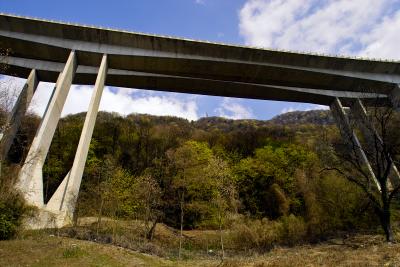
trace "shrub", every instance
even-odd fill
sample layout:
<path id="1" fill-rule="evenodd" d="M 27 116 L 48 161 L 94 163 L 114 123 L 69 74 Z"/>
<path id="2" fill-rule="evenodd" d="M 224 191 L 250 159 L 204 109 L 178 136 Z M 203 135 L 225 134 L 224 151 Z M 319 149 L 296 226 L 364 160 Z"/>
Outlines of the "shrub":
<path id="1" fill-rule="evenodd" d="M 280 223 L 280 234 L 279 232 L 281 242 L 288 245 L 294 245 L 299 243 L 305 239 L 307 234 L 307 226 L 302 217 L 297 217 L 292 214 L 291 215 L 282 217 L 279 219 Z"/>
<path id="2" fill-rule="evenodd" d="M 247 251 L 251 250 L 264 251 L 272 249 L 276 245 L 294 245 L 303 242 L 307 235 L 307 225 L 302 217 L 297 217 L 291 214 L 291 215 L 282 217 L 273 221 L 266 218 L 260 219 L 254 219 L 242 217 L 236 218 L 235 222 L 232 222 L 229 233 L 229 244 L 232 249 L 244 250 Z"/>
<path id="3" fill-rule="evenodd" d="M 250 250 L 254 249 L 259 250 L 269 250 L 279 241 L 280 237 L 279 235 L 280 231 L 280 223 L 276 221 L 271 221 L 265 218 L 261 219 L 256 219 L 242 218 L 233 223 L 230 232 L 231 245 L 234 249 L 245 250 Z"/>
<path id="4" fill-rule="evenodd" d="M 11 193 L 7 195 L 2 195 L 0 198 L 0 240 L 7 240 L 13 238 L 16 234 L 20 228 L 24 217 L 30 209 L 26 205 L 22 197 L 18 194 L 14 193 Z"/>

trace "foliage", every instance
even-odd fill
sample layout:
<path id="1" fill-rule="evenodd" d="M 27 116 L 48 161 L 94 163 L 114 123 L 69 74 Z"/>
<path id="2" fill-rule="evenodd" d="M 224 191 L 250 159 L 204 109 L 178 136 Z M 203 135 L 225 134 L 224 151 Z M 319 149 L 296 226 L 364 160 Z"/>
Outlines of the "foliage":
<path id="1" fill-rule="evenodd" d="M 297 206 L 301 200 L 296 194 L 296 189 L 295 174 L 297 169 L 311 169 L 317 158 L 314 153 L 298 145 L 277 144 L 276 146 L 269 145 L 262 148 L 256 149 L 254 157 L 249 157 L 242 160 L 236 166 L 235 170 L 239 191 L 239 195 L 243 203 L 244 209 L 249 211 L 258 217 L 262 217 L 266 216 L 271 219 L 275 219 L 281 216 L 287 215 L 290 212 L 296 212 Z"/>
<path id="2" fill-rule="evenodd" d="M 255 249 L 259 251 L 263 251 L 272 249 L 275 246 L 280 244 L 293 245 L 303 242 L 307 239 L 306 224 L 301 217 L 297 217 L 292 214 L 291 215 L 282 217 L 278 220 L 268 220 L 267 218 L 259 219 L 253 219 L 241 216 L 234 221 L 230 231 L 230 236 L 228 242 L 230 241 L 230 246 L 236 250 L 250 250 Z"/>
<path id="3" fill-rule="evenodd" d="M 15 178 L 19 170 L 18 166 L 7 164 L 1 161 L 0 184 L 0 240 L 5 240 L 13 238 L 22 228 L 22 224 L 25 219 L 27 219 L 33 215 L 33 208 L 27 205 L 21 195 L 14 188 Z"/>
<path id="4" fill-rule="evenodd" d="M 188 229 L 219 229 L 221 239 L 227 232 L 233 239 L 226 238 L 228 247 L 236 235 L 239 245 L 241 238 L 248 241 L 247 248 L 268 248 L 277 243 L 290 245 L 308 240 L 316 241 L 340 230 L 349 231 L 356 229 L 375 229 L 378 222 L 370 219 L 373 209 L 368 205 L 362 192 L 340 175 L 322 171 L 324 164 L 335 158 L 333 147 L 327 145 L 338 137 L 338 132 L 329 123 L 317 125 L 309 124 L 314 120 L 311 114 L 306 123 L 289 125 L 251 120 L 232 120 L 217 118 L 204 118 L 194 123 L 179 118 L 132 114 L 124 117 L 114 113 L 99 112 L 89 150 L 77 206 L 77 217 L 97 217 L 96 231 L 101 231 L 102 217 L 141 222 L 139 241 L 143 239 L 159 222 L 175 228 L 179 228 L 183 209 L 183 228 Z M 49 198 L 71 167 L 85 114 L 81 113 L 61 118 L 44 167 L 44 179 L 45 199 Z M 14 151 L 26 151 L 26 146 L 33 137 L 39 118 L 31 118 L 32 128 L 22 129 L 20 145 L 14 146 Z M 118 235 L 119 228 L 113 225 L 110 229 L 114 237 Z M 232 216 L 244 216 L 241 223 L 230 220 Z M 129 229 L 136 229 L 138 224 L 131 223 Z M 319 116 L 326 115 L 323 111 Z"/>
<path id="5" fill-rule="evenodd" d="M 17 234 L 20 229 L 22 223 L 25 216 L 30 210 L 26 205 L 23 199 L 19 194 L 14 193 L 10 193 L 6 195 L 2 194 L 0 198 L 0 240 L 5 240 L 13 238 Z"/>

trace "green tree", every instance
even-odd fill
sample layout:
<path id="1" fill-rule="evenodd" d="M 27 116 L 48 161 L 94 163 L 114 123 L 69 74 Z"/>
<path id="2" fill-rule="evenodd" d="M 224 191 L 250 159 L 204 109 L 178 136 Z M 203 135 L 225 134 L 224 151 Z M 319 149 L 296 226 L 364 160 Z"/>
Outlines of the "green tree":
<path id="1" fill-rule="evenodd" d="M 222 254 L 222 259 L 224 259 L 225 255 L 224 247 L 223 232 L 226 217 L 229 212 L 237 212 L 237 208 L 238 202 L 232 173 L 230 168 L 226 162 L 221 159 L 217 157 L 213 157 L 209 163 L 206 171 L 208 178 L 213 185 L 212 192 L 211 205 L 215 208 L 215 212 L 213 214 L 213 221 L 216 221 L 218 226 L 220 237 L 220 242 Z"/>
<path id="2" fill-rule="evenodd" d="M 173 164 L 177 174 L 173 177 L 172 186 L 177 191 L 177 202 L 179 203 L 180 215 L 180 233 L 179 258 L 181 258 L 182 243 L 183 237 L 184 216 L 186 212 L 191 211 L 193 215 L 197 215 L 196 218 L 204 214 L 203 209 L 207 204 L 207 203 L 204 197 L 207 190 L 210 186 L 207 182 L 208 180 L 204 171 L 207 167 L 212 156 L 212 152 L 206 143 L 188 141 L 174 151 L 170 151 L 169 155 L 168 155 Z M 192 224 L 196 223 L 200 220 L 192 220 Z"/>
<path id="3" fill-rule="evenodd" d="M 310 151 L 298 145 L 289 144 L 274 146 L 270 145 L 257 149 L 254 156 L 243 159 L 236 166 L 234 171 L 237 178 L 237 187 L 239 191 L 239 195 L 245 210 L 258 217 L 262 217 L 266 216 L 272 219 L 275 219 L 281 216 L 286 215 L 290 212 L 295 211 L 300 199 L 295 198 L 297 193 L 295 174 L 297 170 L 306 169 L 313 165 L 316 159 L 316 155 Z"/>

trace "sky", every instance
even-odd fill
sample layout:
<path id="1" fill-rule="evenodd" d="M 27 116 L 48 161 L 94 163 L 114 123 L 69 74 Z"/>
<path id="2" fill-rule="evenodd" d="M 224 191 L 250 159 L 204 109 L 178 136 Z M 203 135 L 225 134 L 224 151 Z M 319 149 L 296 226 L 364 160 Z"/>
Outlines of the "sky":
<path id="1" fill-rule="evenodd" d="M 265 48 L 336 55 L 363 57 L 396 60 L 400 60 L 400 0 L 141 0 L 115 0 L 111 1 L 99 0 L 70 0 L 66 1 L 44 0 L 0 0 L 0 12 L 33 17 L 147 33 L 233 44 L 245 45 Z M 105 87 L 99 110 L 113 111 L 125 115 L 132 113 L 143 113 L 157 115 L 171 115 L 194 120 L 207 116 L 219 116 L 235 119 L 260 119 L 264 120 L 288 111 L 327 108 L 323 106 L 285 102 L 218 97 L 150 91 L 145 90 L 116 88 Z M 87 110 L 93 87 L 74 85 L 71 89 L 63 111 L 63 116 Z M 42 115 L 54 85 L 41 82 L 31 105 L 31 110 Z M 20 88 L 23 83 L 22 79 L 12 79 L 13 84 Z"/>

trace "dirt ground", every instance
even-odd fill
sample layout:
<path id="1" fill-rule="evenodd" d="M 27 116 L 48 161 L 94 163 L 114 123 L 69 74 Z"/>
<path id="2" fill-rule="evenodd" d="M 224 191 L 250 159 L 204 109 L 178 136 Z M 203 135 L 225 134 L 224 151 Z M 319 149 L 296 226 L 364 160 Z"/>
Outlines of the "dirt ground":
<path id="1" fill-rule="evenodd" d="M 31 236 L 27 238 L 0 242 L 0 266 L 81 266 L 204 266 L 252 266 L 256 267 L 271 266 L 388 266 L 400 266 L 400 244 L 386 244 L 381 236 L 361 235 L 345 239 L 337 239 L 314 245 L 299 246 L 291 248 L 276 248 L 266 254 L 249 257 L 237 256 L 226 259 L 223 263 L 218 258 L 202 259 L 192 259 L 181 261 L 174 259 L 168 259 L 140 253 L 114 246 L 79 240 L 42 234 L 37 236 Z"/>

